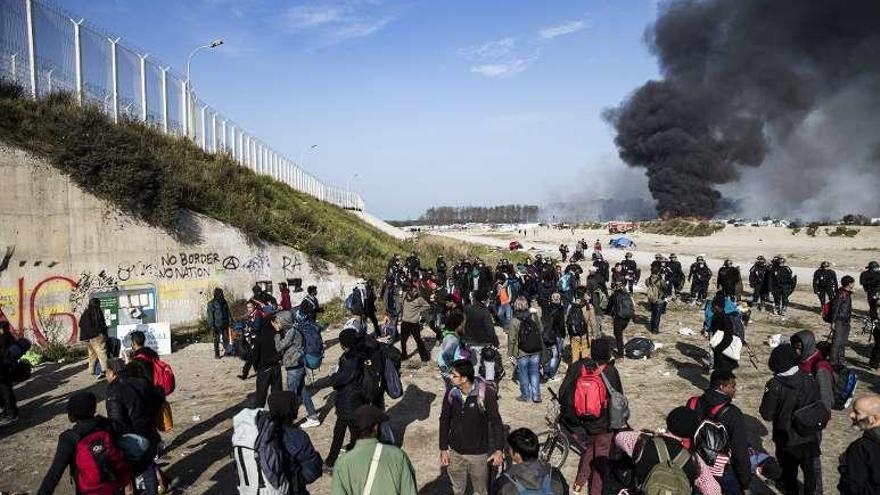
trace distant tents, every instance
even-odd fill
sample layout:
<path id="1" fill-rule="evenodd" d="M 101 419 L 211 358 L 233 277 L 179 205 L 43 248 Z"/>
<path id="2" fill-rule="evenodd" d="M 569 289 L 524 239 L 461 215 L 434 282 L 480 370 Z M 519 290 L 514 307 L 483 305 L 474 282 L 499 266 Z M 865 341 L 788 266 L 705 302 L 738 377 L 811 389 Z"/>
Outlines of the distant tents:
<path id="1" fill-rule="evenodd" d="M 609 242 L 609 247 L 620 249 L 624 249 L 633 248 L 637 245 L 630 239 L 626 237 L 618 237 L 616 238 L 612 238 Z"/>

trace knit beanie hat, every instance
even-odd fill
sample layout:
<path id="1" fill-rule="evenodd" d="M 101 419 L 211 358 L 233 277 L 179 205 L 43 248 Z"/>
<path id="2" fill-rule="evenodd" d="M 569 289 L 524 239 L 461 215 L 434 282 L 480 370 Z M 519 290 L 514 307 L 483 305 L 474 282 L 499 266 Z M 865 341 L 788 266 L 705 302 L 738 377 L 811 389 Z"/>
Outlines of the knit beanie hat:
<path id="1" fill-rule="evenodd" d="M 782 373 L 798 365 L 798 357 L 794 349 L 790 343 L 783 343 L 772 350 L 769 360 L 768 365 L 772 373 Z"/>
<path id="2" fill-rule="evenodd" d="M 96 412 L 97 400 L 95 395 L 90 392 L 77 392 L 70 397 L 67 404 L 67 412 L 70 417 L 76 420 L 83 420 L 93 418 Z"/>
<path id="3" fill-rule="evenodd" d="M 670 433 L 680 438 L 688 439 L 692 438 L 700 424 L 700 418 L 698 413 L 685 406 L 679 406 L 672 410 L 668 415 L 666 419 L 667 429 Z"/>

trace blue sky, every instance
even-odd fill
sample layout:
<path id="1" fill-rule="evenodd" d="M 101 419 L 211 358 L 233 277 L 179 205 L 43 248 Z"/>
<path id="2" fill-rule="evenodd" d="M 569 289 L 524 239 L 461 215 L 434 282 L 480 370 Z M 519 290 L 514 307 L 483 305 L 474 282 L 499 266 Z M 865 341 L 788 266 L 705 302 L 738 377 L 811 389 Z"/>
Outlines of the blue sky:
<path id="1" fill-rule="evenodd" d="M 432 205 L 526 203 L 609 194 L 608 182 L 631 184 L 629 194 L 646 195 L 641 172 L 627 171 L 615 154 L 612 131 L 599 115 L 649 78 L 657 77 L 657 67 L 642 39 L 645 28 L 656 16 L 656 0 L 529 1 L 476 0 L 434 1 L 363 0 L 303 2 L 259 0 L 122 1 L 70 0 L 63 6 L 182 70 L 191 48 L 221 36 L 226 42 L 221 48 L 199 55 L 193 63 L 193 85 L 204 100 L 294 160 L 307 145 L 319 144 L 317 151 L 306 156 L 305 167 L 327 182 L 344 185 L 349 181 L 364 196 L 368 210 L 386 219 L 415 217 Z M 598 183 L 600 176 L 616 178 Z"/>

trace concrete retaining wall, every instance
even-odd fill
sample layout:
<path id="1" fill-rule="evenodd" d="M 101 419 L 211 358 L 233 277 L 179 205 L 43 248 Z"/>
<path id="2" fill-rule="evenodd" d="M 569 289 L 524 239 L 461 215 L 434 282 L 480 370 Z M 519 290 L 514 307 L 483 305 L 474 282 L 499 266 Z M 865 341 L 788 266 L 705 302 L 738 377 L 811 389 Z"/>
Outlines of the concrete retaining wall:
<path id="1" fill-rule="evenodd" d="M 15 329 L 33 331 L 38 338 L 49 330 L 58 333 L 64 338 L 75 339 L 77 319 L 91 295 L 100 295 L 111 313 L 118 314 L 118 324 L 139 322 L 144 319 L 170 322 L 172 328 L 196 323 L 204 312 L 205 305 L 215 287 L 225 288 L 228 298 L 249 296 L 251 287 L 260 280 L 273 282 L 273 295 L 278 296 L 277 283 L 290 279 L 301 279 L 303 287 L 317 284 L 321 301 L 345 295 L 357 279 L 328 262 L 319 268 L 311 265 L 303 253 L 278 245 L 255 245 L 248 242 L 237 229 L 191 212 L 183 212 L 195 233 L 193 242 L 180 242 L 161 230 L 144 225 L 80 189 L 50 165 L 23 152 L 0 145 L 0 256 L 7 247 L 14 250 L 5 268 L 0 271 L 0 307 Z M 303 296 L 304 292 L 292 294 L 295 305 Z"/>

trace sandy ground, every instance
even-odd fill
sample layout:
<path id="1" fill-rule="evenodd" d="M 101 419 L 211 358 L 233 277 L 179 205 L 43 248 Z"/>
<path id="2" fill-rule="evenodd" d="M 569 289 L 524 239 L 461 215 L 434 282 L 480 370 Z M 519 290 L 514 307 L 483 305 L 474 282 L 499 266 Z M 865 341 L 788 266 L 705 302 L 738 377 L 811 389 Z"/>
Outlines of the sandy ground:
<path id="1" fill-rule="evenodd" d="M 167 360 L 176 370 L 178 387 L 171 399 L 177 426 L 164 438 L 170 447 L 162 462 L 170 475 L 178 479 L 183 493 L 235 494 L 236 475 L 230 457 L 231 417 L 244 407 L 255 386 L 253 378 L 243 382 L 234 377 L 240 370 L 241 362 L 234 358 L 214 360 L 208 344 L 192 344 L 173 353 Z M 31 380 L 17 387 L 22 420 L 0 432 L 0 491 L 35 491 L 50 462 L 59 433 L 68 426 L 64 408 L 70 393 L 87 388 L 103 399 L 107 387 L 86 375 L 84 362 L 63 366 L 51 364 L 39 367 Z M 632 424 L 636 429 L 661 427 L 666 413 L 708 385 L 708 378 L 701 361 L 705 344 L 700 336 L 679 336 L 678 329 L 689 328 L 698 332 L 703 318 L 695 307 L 673 303 L 663 321 L 662 334 L 653 339 L 664 346 L 649 360 L 619 362 L 624 385 L 632 405 Z M 416 469 L 421 494 L 449 493 L 448 485 L 438 466 L 437 427 L 443 387 L 432 361 L 418 369 L 404 368 L 405 395 L 397 401 L 388 400 L 388 408 L 395 430 Z M 766 363 L 770 350 L 764 343 L 772 333 L 790 334 L 807 327 L 821 337 L 828 331 L 818 315 L 818 304 L 812 294 L 802 290 L 794 293 L 791 313 L 787 319 L 756 312 L 747 335 L 757 356 L 757 371 L 745 358 L 738 373 L 740 388 L 735 402 L 745 411 L 752 444 L 772 449 L 767 425 L 756 414 L 768 373 Z M 340 351 L 335 337 L 339 329 L 327 330 L 328 355 L 312 389 L 324 420 L 323 426 L 308 431 L 319 452 L 327 454 L 335 418 L 332 409 L 332 394 L 326 378 Z M 852 430 L 845 412 L 835 412 L 823 440 L 824 485 L 828 493 L 836 492 L 838 457 L 858 433 Z M 538 431 L 544 429 L 549 403 L 524 405 L 513 400 L 519 392 L 515 383 L 506 378 L 501 385 L 501 410 L 504 421 L 512 428 L 527 426 Z M 866 337 L 854 328 L 848 359 L 861 378 L 859 393 L 880 391 L 880 378 L 865 368 L 869 351 Z M 647 312 L 643 295 L 637 293 L 638 315 L 626 331 L 626 338 L 646 336 Z M 718 242 L 711 238 L 681 239 L 675 251 L 683 254 L 685 242 L 694 251 L 711 252 L 706 243 Z M 330 476 L 325 476 L 309 488 L 313 495 L 329 494 Z M 571 456 L 563 469 L 568 479 L 573 480 L 577 460 Z M 73 494 L 68 476 L 64 477 L 56 493 Z M 866 309 L 863 294 L 858 293 L 855 306 L 861 313 Z M 752 257 L 746 241 L 741 246 L 728 248 Z M 579 233 L 569 241 L 583 236 L 592 241 L 598 235 L 589 232 Z M 839 249 L 828 253 L 829 258 L 849 251 Z M 437 350 L 431 337 L 427 339 L 435 357 Z M 636 242 L 649 245 L 644 237 Z M 507 339 L 499 328 L 502 342 Z M 547 242 L 558 242 L 548 235 Z"/>

